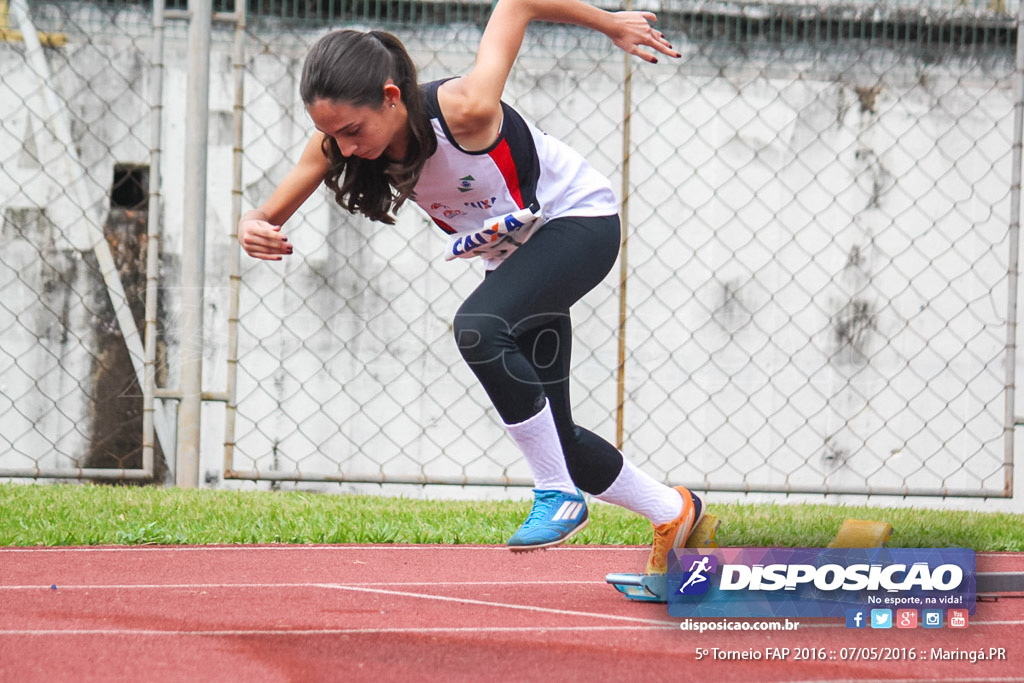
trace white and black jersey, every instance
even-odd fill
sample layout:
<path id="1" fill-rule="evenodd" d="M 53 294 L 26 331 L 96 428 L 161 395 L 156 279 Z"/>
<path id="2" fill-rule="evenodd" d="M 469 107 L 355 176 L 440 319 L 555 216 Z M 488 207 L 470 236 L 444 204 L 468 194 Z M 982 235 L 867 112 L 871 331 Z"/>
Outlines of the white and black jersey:
<path id="1" fill-rule="evenodd" d="M 488 220 L 530 208 L 542 215 L 545 222 L 561 217 L 594 217 L 617 214 L 618 204 L 609 181 L 592 167 L 581 155 L 560 141 L 540 131 L 525 121 L 513 108 L 502 102 L 502 122 L 497 140 L 486 150 L 471 151 L 463 150 L 453 138 L 438 104 L 437 89 L 443 81 L 435 81 L 422 86 L 427 112 L 437 139 L 437 149 L 425 164 L 415 188 L 416 202 L 440 228 L 450 235 L 479 232 Z M 483 254 L 487 269 L 493 269 L 504 260 L 505 254 Z"/>

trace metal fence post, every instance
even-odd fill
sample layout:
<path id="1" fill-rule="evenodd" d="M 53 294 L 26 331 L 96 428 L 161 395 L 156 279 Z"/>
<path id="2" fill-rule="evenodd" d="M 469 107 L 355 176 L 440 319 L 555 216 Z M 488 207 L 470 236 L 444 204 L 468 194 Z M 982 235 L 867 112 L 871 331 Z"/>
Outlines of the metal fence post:
<path id="1" fill-rule="evenodd" d="M 619 302 L 617 382 L 615 415 L 616 419 L 615 446 L 621 451 L 624 446 L 625 371 L 627 350 L 626 339 L 626 324 L 628 312 L 627 292 L 628 270 L 629 272 L 628 257 L 630 176 L 629 170 L 631 137 L 630 133 L 632 100 L 632 56 L 626 53 L 624 60 L 622 143 L 620 217 L 621 223 Z M 632 0 L 627 0 L 625 10 L 632 10 Z"/>
<path id="2" fill-rule="evenodd" d="M 164 13 L 165 3 L 161 0 L 153 0 L 153 32 L 151 98 L 151 141 L 149 182 L 147 252 L 147 276 L 144 341 L 145 369 L 142 386 L 143 392 L 143 468 L 152 472 L 154 460 L 154 417 L 157 387 L 156 372 L 160 243 L 162 232 L 162 193 L 160 164 L 162 160 L 164 48 Z M 175 464 L 171 455 L 172 442 L 162 442 L 164 457 L 173 469 Z"/>
<path id="3" fill-rule="evenodd" d="M 228 333 L 225 429 L 224 472 L 228 477 L 233 469 L 237 400 L 238 339 L 240 271 L 240 247 L 237 237 L 237 227 L 242 211 L 243 187 L 243 161 L 245 94 L 245 39 L 247 10 L 245 2 L 236 5 L 235 36 L 233 67 L 235 94 L 235 101 L 233 109 L 233 131 L 234 137 L 232 203 L 232 241 L 230 261 L 230 279 Z"/>
<path id="4" fill-rule="evenodd" d="M 212 27 L 212 0 L 191 0 L 189 7 L 188 99 L 186 109 L 186 172 L 185 187 L 181 282 L 182 286 L 181 298 L 182 308 L 180 389 L 182 398 L 179 409 L 177 459 L 175 480 L 178 487 L 197 488 L 199 483 L 202 393 L 203 315 L 204 304 L 207 143 L 209 111 L 210 54 Z"/>
<path id="5" fill-rule="evenodd" d="M 1024 134 L 1024 43 L 1024 2 L 1019 7 L 1017 16 L 1016 67 L 1014 77 L 1014 119 L 1010 197 L 1008 277 L 1007 328 L 1004 456 L 1004 491 L 1007 496 L 1013 495 L 1013 469 L 1015 430 L 1018 425 L 1024 424 L 1024 419 L 1016 417 L 1015 398 L 1016 366 L 1016 337 L 1019 278 L 1019 265 L 1022 165 L 1024 158 L 1022 151 L 1022 138 Z"/>

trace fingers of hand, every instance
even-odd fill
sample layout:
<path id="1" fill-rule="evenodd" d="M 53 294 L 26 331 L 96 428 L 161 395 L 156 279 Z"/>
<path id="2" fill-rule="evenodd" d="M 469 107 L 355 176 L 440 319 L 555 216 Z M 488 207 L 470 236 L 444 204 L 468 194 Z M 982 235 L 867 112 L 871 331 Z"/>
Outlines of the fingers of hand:
<path id="1" fill-rule="evenodd" d="M 280 227 L 266 224 L 259 226 L 250 226 L 241 236 L 241 243 L 247 254 L 256 258 L 267 260 L 280 260 L 282 256 L 293 254 L 293 248 L 286 237 L 280 234 Z"/>
<path id="2" fill-rule="evenodd" d="M 675 50 L 663 33 L 649 26 L 638 45 L 652 48 L 670 57 L 678 58 L 682 55 Z"/>
<path id="3" fill-rule="evenodd" d="M 627 50 L 629 53 L 639 57 L 650 63 L 655 64 L 658 62 L 657 55 L 647 50 L 642 50 L 640 46 L 652 48 L 670 57 L 679 58 L 681 55 L 666 43 L 650 41 L 635 44 L 632 49 Z"/>
<path id="4" fill-rule="evenodd" d="M 655 16 L 649 12 L 641 12 L 624 18 L 627 25 L 622 45 L 626 51 L 651 63 L 657 63 L 656 55 L 640 48 L 646 47 L 671 57 L 677 58 L 682 55 L 674 49 L 663 33 L 652 26 L 649 22 L 655 21 Z"/>
<path id="5" fill-rule="evenodd" d="M 651 46 L 670 57 L 680 58 L 681 54 L 675 49 L 662 32 L 655 32 L 655 41 Z"/>
<path id="6" fill-rule="evenodd" d="M 630 53 L 641 58 L 649 63 L 655 64 L 658 62 L 657 57 L 653 54 L 647 51 L 642 50 L 638 48 L 634 48 Z"/>

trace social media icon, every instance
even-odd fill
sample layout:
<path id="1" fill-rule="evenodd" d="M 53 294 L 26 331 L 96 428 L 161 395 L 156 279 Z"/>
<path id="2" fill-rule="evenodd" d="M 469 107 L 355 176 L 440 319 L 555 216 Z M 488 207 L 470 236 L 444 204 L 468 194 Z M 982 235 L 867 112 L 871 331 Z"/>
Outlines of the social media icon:
<path id="1" fill-rule="evenodd" d="M 877 629 L 888 629 L 892 628 L 892 611 L 889 609 L 873 609 L 871 612 L 871 627 Z"/>
<path id="2" fill-rule="evenodd" d="M 952 609 L 948 611 L 949 621 L 949 628 L 966 628 L 968 624 L 968 610 Z"/>
<path id="3" fill-rule="evenodd" d="M 896 611 L 896 628 L 916 628 L 918 621 L 918 614 L 916 609 L 901 609 Z"/>
<path id="4" fill-rule="evenodd" d="M 846 628 L 867 628 L 867 614 L 865 610 L 846 610 Z"/>
<path id="5" fill-rule="evenodd" d="M 923 628 L 943 628 L 943 611 L 940 609 L 927 609 L 922 611 L 921 619 Z"/>

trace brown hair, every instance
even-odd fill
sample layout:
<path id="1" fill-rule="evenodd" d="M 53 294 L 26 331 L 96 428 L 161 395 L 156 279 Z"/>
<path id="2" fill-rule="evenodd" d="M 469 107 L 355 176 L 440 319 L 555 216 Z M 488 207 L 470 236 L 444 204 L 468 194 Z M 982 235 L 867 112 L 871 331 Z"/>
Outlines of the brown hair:
<path id="1" fill-rule="evenodd" d="M 384 86 L 389 78 L 398 88 L 407 111 L 410 136 L 405 160 L 393 161 L 385 158 L 371 159 L 343 156 L 333 137 L 324 137 L 323 152 L 330 163 L 324 182 L 334 193 L 337 203 L 352 213 L 361 213 L 371 219 L 390 224 L 394 223 L 393 213 L 408 199 L 414 196 L 413 191 L 426 160 L 436 149 L 436 141 L 418 84 L 415 65 L 402 43 L 393 35 L 380 31 L 361 32 L 352 30 L 338 30 L 324 36 L 311 48 L 304 63 L 300 85 L 300 96 L 307 106 L 320 99 L 357 106 L 382 107 L 384 102 Z"/>

